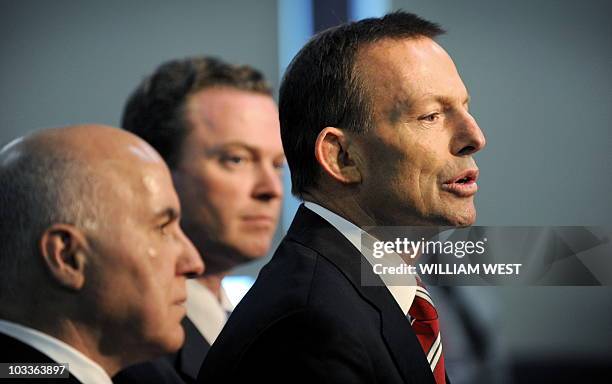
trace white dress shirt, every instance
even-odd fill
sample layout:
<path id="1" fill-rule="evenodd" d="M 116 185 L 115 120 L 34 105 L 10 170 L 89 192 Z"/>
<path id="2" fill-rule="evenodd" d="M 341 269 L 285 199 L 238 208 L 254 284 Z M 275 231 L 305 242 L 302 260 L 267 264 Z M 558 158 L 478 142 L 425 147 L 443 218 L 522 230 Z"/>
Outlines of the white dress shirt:
<path id="1" fill-rule="evenodd" d="M 68 363 L 68 372 L 81 382 L 87 384 L 112 384 L 111 379 L 104 369 L 92 360 L 71 346 L 56 338 L 34 329 L 8 321 L 0 319 L 0 332 L 12 337 L 24 343 L 41 352 L 57 363 Z"/>
<path id="2" fill-rule="evenodd" d="M 362 230 L 354 224 L 345 219 L 333 212 L 315 203 L 306 201 L 304 203 L 305 207 L 317 214 L 328 222 L 347 238 L 364 257 L 371 263 L 372 260 L 362 252 L 361 240 L 363 236 L 372 237 L 367 233 Z M 417 284 L 414 275 L 406 275 L 405 285 L 391 285 L 384 283 L 405 315 L 407 314 L 411 306 L 415 296 Z"/>
<path id="3" fill-rule="evenodd" d="M 186 281 L 187 289 L 187 299 L 186 304 L 187 316 L 194 324 L 198 330 L 211 345 L 217 338 L 225 324 L 228 318 L 228 314 L 233 310 L 233 306 L 227 296 L 222 286 L 220 289 L 220 295 L 221 301 L 205 286 L 195 279 L 191 279 Z"/>

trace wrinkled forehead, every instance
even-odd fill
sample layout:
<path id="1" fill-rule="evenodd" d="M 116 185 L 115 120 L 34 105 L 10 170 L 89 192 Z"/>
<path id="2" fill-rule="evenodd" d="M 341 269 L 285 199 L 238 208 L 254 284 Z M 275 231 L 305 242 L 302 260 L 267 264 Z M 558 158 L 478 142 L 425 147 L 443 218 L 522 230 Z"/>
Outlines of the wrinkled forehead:
<path id="1" fill-rule="evenodd" d="M 417 75 L 422 72 L 428 72 L 435 69 L 431 68 L 432 64 L 436 69 L 454 67 L 452 60 L 446 51 L 435 41 L 427 37 L 417 37 L 415 38 L 387 38 L 362 45 L 357 52 L 355 59 L 354 72 L 362 77 L 364 81 L 373 80 L 382 80 L 400 76 Z"/>
<path id="2" fill-rule="evenodd" d="M 385 39 L 365 46 L 359 50 L 356 58 L 354 72 L 369 97 L 373 106 L 387 106 L 401 101 L 405 102 L 416 101 L 427 95 L 438 95 L 446 97 L 465 97 L 465 87 L 450 56 L 441 46 L 431 39 L 426 37 L 402 39 Z"/>

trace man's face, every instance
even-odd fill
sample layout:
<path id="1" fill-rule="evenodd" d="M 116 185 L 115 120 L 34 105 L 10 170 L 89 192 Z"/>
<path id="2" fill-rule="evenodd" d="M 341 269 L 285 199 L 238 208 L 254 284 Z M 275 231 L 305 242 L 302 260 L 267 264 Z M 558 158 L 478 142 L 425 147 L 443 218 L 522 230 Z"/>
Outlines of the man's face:
<path id="1" fill-rule="evenodd" d="M 183 223 L 186 232 L 206 260 L 208 272 L 213 273 L 226 270 L 242 262 L 265 255 L 269 248 L 279 217 L 282 195 L 281 172 L 284 162 L 277 108 L 272 98 L 266 95 L 224 87 L 204 89 L 192 95 L 187 103 L 186 118 L 192 129 L 183 144 L 181 161 L 174 173 L 175 182 L 185 213 Z"/>
<path id="2" fill-rule="evenodd" d="M 186 298 L 185 279 L 189 276 L 203 273 L 203 265 L 199 254 L 179 226 L 180 205 L 168 169 L 156 153 L 145 144 L 131 146 L 130 151 L 137 155 L 127 159 L 118 160 L 102 171 L 105 181 L 98 192 L 103 219 L 98 221 L 88 235 L 90 242 L 93 266 L 89 269 L 88 284 L 105 339 L 101 349 L 111 350 L 120 346 L 124 354 L 146 358 L 177 350 L 184 340 L 184 333 L 180 323 L 185 314 L 184 302 Z"/>
<path id="3" fill-rule="evenodd" d="M 378 225 L 470 225 L 475 221 L 476 213 L 473 200 L 476 189 L 477 168 L 472 155 L 485 146 L 485 139 L 475 120 L 468 112 L 468 93 L 450 57 L 439 45 L 429 38 L 412 39 L 383 40 L 361 50 L 357 58 L 356 69 L 370 99 L 373 110 L 374 128 L 367 134 L 355 137 L 362 158 L 363 180 L 362 196 L 365 207 Z"/>

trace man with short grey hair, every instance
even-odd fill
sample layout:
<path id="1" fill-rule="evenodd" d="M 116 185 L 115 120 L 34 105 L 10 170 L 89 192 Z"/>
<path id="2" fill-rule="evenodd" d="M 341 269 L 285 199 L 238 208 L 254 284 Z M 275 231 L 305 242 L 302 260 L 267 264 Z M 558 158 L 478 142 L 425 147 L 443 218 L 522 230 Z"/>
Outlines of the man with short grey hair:
<path id="1" fill-rule="evenodd" d="M 12 142 L 0 150 L 0 271 L 0 339 L 3 355 L 1 361 L 13 363 L 67 363 L 70 377 L 66 382 L 81 383 L 111 383 L 110 377 L 128 365 L 177 350 L 183 342 L 184 333 L 180 323 L 185 314 L 185 279 L 203 273 L 203 264 L 197 252 L 179 227 L 180 207 L 167 166 L 153 148 L 132 134 L 111 127 L 88 125 L 43 130 Z"/>

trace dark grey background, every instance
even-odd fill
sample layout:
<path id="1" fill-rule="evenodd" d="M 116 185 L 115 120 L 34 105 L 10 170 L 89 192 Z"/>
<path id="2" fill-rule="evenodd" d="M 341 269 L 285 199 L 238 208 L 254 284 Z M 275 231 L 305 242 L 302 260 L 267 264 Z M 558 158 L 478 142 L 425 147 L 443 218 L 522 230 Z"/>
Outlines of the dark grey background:
<path id="1" fill-rule="evenodd" d="M 124 101 L 141 79 L 163 61 L 201 53 L 218 55 L 232 62 L 248 63 L 262 70 L 276 88 L 278 84 L 276 0 L 240 1 L 235 0 L 213 1 L 184 0 L 179 2 L 138 0 L 134 1 L 34 0 L 15 1 L 1 0 L 0 5 L 0 101 L 0 143 L 38 128 L 86 122 L 97 122 L 118 126 Z"/>

